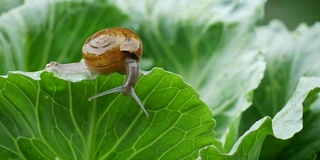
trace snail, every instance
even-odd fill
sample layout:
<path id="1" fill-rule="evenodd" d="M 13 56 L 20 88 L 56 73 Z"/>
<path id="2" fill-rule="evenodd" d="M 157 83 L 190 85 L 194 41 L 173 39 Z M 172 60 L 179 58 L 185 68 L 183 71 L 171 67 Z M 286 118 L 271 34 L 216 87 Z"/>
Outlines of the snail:
<path id="1" fill-rule="evenodd" d="M 81 73 L 90 71 L 89 73 L 104 75 L 108 75 L 114 72 L 126 75 L 126 79 L 125 83 L 121 86 L 99 93 L 93 96 L 88 98 L 89 101 L 96 98 L 109 94 L 114 93 L 121 93 L 127 96 L 132 96 L 136 101 L 142 109 L 147 116 L 149 115 L 136 93 L 135 94 L 134 88 L 140 75 L 139 61 L 140 61 L 142 54 L 142 42 L 139 36 L 134 32 L 128 29 L 116 27 L 117 28 L 109 28 L 101 30 L 95 33 L 88 38 L 85 42 L 82 48 L 82 56 L 85 62 L 66 64 L 60 64 L 56 62 L 52 62 L 46 65 L 46 69 L 50 71 L 54 71 L 62 75 L 67 75 L 70 73 Z"/>
<path id="2" fill-rule="evenodd" d="M 134 90 L 134 87 L 140 75 L 139 61 L 140 61 L 142 54 L 142 42 L 139 36 L 134 32 L 130 30 L 125 28 L 118 28 L 110 28 L 101 30 L 95 33 L 88 38 L 85 42 L 82 48 L 82 56 L 86 65 L 90 72 L 98 74 L 107 75 L 116 72 L 126 75 L 126 80 L 123 86 L 117 87 L 97 94 L 87 99 L 90 101 L 95 98 L 109 94 L 114 93 L 121 93 L 127 96 L 132 96 L 136 101 L 148 117 L 148 113 L 137 95 Z"/>

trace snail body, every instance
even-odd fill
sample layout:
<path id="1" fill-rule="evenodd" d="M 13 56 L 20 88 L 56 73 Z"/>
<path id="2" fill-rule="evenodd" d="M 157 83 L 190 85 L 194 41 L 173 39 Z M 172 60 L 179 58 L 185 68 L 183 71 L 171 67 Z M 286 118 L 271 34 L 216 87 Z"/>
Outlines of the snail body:
<path id="1" fill-rule="evenodd" d="M 116 72 L 126 75 L 126 80 L 123 86 L 117 87 L 100 93 L 89 98 L 89 102 L 90 101 L 95 98 L 109 94 L 114 93 L 121 93 L 127 96 L 131 96 L 135 99 L 147 116 L 148 114 L 141 101 L 134 91 L 134 87 L 140 75 L 139 61 L 140 61 L 142 54 L 142 43 L 140 37 L 134 32 L 128 29 L 124 28 L 107 28 L 99 31 L 90 36 L 85 42 L 82 48 L 82 54 L 84 62 L 88 69 L 92 73 L 106 75 Z"/>

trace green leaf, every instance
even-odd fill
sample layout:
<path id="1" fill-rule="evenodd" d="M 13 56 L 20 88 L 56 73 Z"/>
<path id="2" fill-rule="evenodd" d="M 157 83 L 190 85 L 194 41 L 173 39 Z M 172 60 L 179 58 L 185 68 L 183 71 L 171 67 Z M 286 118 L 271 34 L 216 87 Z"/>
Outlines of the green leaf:
<path id="1" fill-rule="evenodd" d="M 316 24 L 308 29 L 306 26 L 302 25 L 296 30 L 292 32 L 288 31 L 282 23 L 278 21 L 274 21 L 268 26 L 266 26 L 257 28 L 257 39 L 255 42 L 259 45 L 264 47 L 266 51 L 266 56 L 267 66 L 264 79 L 255 93 L 253 106 L 243 114 L 243 118 L 241 124 L 240 132 L 244 133 L 255 121 L 265 116 L 274 117 L 273 122 L 273 127 L 276 138 L 287 139 L 291 137 L 302 129 L 303 125 L 303 110 L 307 111 L 309 107 L 303 108 L 303 104 L 302 102 L 312 88 L 319 87 L 315 81 L 309 81 L 310 84 L 303 87 L 297 84 L 299 80 L 303 81 L 302 76 L 319 76 L 319 63 L 317 63 L 320 37 L 319 29 L 320 25 Z M 260 159 L 277 159 L 280 153 L 291 143 L 288 140 L 284 141 L 277 140 L 269 137 L 264 143 Z M 302 97 L 300 96 L 294 98 L 297 94 L 293 91 L 298 89 L 306 95 Z M 309 100 L 306 102 L 310 106 L 314 101 Z M 300 107 L 291 107 L 297 105 Z M 266 44 L 270 44 L 267 46 L 263 46 Z"/>
<path id="2" fill-rule="evenodd" d="M 304 120 L 303 125 L 304 129 L 292 138 L 289 143 L 286 143 L 286 146 L 284 150 L 280 153 L 279 158 L 294 159 L 316 159 L 318 152 L 319 154 L 320 148 L 320 142 L 318 137 L 320 133 L 320 123 L 319 125 L 320 117 L 320 105 L 319 100 L 318 98 L 317 102 L 312 105 L 311 109 L 304 114 Z M 316 94 L 317 98 L 319 95 Z"/>
<path id="3" fill-rule="evenodd" d="M 120 0 L 115 3 L 126 13 L 142 25 L 138 28 L 138 32 L 144 42 L 144 56 L 154 59 L 155 66 L 159 66 L 179 74 L 199 92 L 202 99 L 210 106 L 214 118 L 218 121 L 216 129 L 217 136 L 220 137 L 225 133 L 231 121 L 249 107 L 252 101 L 252 91 L 257 88 L 262 78 L 265 67 L 265 63 L 261 51 L 252 45 L 254 35 L 252 31 L 257 20 L 262 16 L 264 0 L 256 1 L 232 1 L 228 2 L 222 1 L 173 1 L 169 0 L 161 1 L 148 1 L 146 6 L 143 1 L 133 1 L 129 2 Z M 142 8 L 135 9 L 137 5 Z M 189 12 L 193 10 L 197 10 L 197 12 Z M 137 16 L 141 19 L 136 20 Z"/>
<path id="4" fill-rule="evenodd" d="M 233 149 L 228 153 L 219 153 L 215 147 L 211 146 L 205 149 L 201 150 L 200 155 L 206 160 L 215 159 L 216 154 L 219 160 L 231 159 L 229 160 L 232 160 L 246 159 L 247 160 L 255 160 L 259 158 L 261 146 L 266 136 L 271 133 L 271 119 L 268 117 L 264 117 L 266 118 L 261 119 L 254 124 L 248 131 L 243 134 L 235 144 Z"/>
<path id="5" fill-rule="evenodd" d="M 211 159 L 219 153 L 218 158 L 219 156 L 222 159 L 250 159 L 254 160 L 259 158 L 261 148 L 267 135 L 271 135 L 277 138 L 282 139 L 286 139 L 290 138 L 294 134 L 300 131 L 302 124 L 303 102 L 313 96 L 319 94 L 320 90 L 320 78 L 301 78 L 298 87 L 294 92 L 293 95 L 288 102 L 280 112 L 272 119 L 272 121 L 270 117 L 265 117 L 254 123 L 249 130 L 246 131 L 237 141 L 234 145 L 232 149 L 227 153 L 220 153 L 215 148 L 217 147 L 208 147 L 205 149 L 201 150 L 200 154 L 206 159 Z M 266 159 L 271 158 L 272 155 L 265 154 L 262 159 Z M 266 149 L 272 150 L 272 147 L 277 148 L 274 143 Z M 313 149 L 319 146 L 318 142 L 314 144 L 311 148 Z M 309 150 L 305 150 L 304 153 L 307 152 L 312 152 Z M 318 132 L 312 132 L 315 133 L 320 133 Z"/>
<path id="6" fill-rule="evenodd" d="M 36 71 L 44 68 L 45 65 L 51 61 L 57 61 L 61 63 L 70 62 L 78 62 L 81 58 L 81 49 L 84 42 L 90 35 L 100 29 L 112 26 L 117 26 L 121 24 L 127 19 L 126 15 L 122 14 L 116 7 L 108 3 L 85 1 L 58 0 L 52 1 L 35 1 L 31 0 L 25 2 L 18 7 L 0 16 L 0 58 L 2 62 L 0 65 L 0 74 L 4 74 L 11 70 Z"/>
<path id="7" fill-rule="evenodd" d="M 86 77 L 69 75 L 66 81 L 56 78 L 49 72 L 13 72 L 0 78 L 0 126 L 2 133 L 0 137 L 0 157 L 15 159 L 101 159 L 105 158 L 120 159 L 140 159 L 145 157 L 155 159 L 259 159 L 276 159 L 291 158 L 291 153 L 296 153 L 298 157 L 314 158 L 319 151 L 319 143 L 314 137 L 320 132 L 315 128 L 319 128 L 316 117 L 320 116 L 317 110 L 319 86 L 319 78 L 313 78 L 309 76 L 319 76 L 319 24 L 309 27 L 302 25 L 291 33 L 280 22 L 272 22 L 269 26 L 256 27 L 257 22 L 262 19 L 265 0 L 251 1 L 215 1 L 129 0 L 111 0 L 107 1 L 91 0 L 10 1 L 10 5 L 6 0 L 0 2 L 0 74 L 5 74 L 10 70 L 34 71 L 43 69 L 48 62 L 53 61 L 63 63 L 80 61 L 81 45 L 89 35 L 103 28 L 114 26 L 122 26 L 130 28 L 139 33 L 144 43 L 144 55 L 140 65 L 144 69 L 150 69 L 156 65 L 181 75 L 185 81 L 194 87 L 196 92 L 176 75 L 156 69 L 141 78 L 135 90 L 142 100 L 151 116 L 146 118 L 134 100 L 117 94 L 108 95 L 91 102 L 87 101 L 88 96 L 123 84 L 124 76 L 115 74 L 92 81 L 70 82 Z M 216 119 L 217 125 L 215 130 L 222 144 L 215 139 L 213 129 L 216 123 L 212 120 L 211 116 Z M 277 137 L 285 140 L 275 140 Z"/>
<path id="8" fill-rule="evenodd" d="M 302 129 L 303 103 L 309 93 L 312 92 L 312 94 L 310 95 L 317 94 L 320 90 L 320 82 L 319 78 L 303 78 L 305 77 L 301 78 L 300 82 L 297 87 L 297 91 L 296 91 L 288 102 L 281 111 L 278 112 L 273 119 L 273 124 L 272 124 L 275 137 L 282 139 L 286 139 L 291 138 L 294 134 L 298 132 Z M 311 92 L 313 91 L 312 90 L 316 89 L 316 91 Z"/>
<path id="9" fill-rule="evenodd" d="M 120 94 L 114 94 L 102 97 L 90 102 L 86 98 L 97 93 L 122 84 L 125 77 L 116 73 L 106 77 L 101 76 L 95 81 L 68 82 L 54 77 L 51 73 L 46 72 L 42 73 L 40 82 L 19 74 L 9 74 L 8 78 L 0 78 L 0 127 L 3 132 L 0 137 L 1 157 L 15 159 L 95 159 L 142 159 L 146 158 L 157 159 L 179 159 L 183 158 L 194 159 L 198 155 L 198 150 L 208 145 L 218 145 L 214 137 L 213 128 L 215 124 L 210 111 L 206 104 L 199 99 L 199 95 L 178 76 L 174 74 L 166 72 L 161 69 L 154 69 L 147 75 L 142 76 L 137 85 L 136 90 L 151 116 L 146 117 L 136 102 Z"/>
<path id="10" fill-rule="evenodd" d="M 309 28 L 302 24 L 297 30 L 290 32 L 285 28 L 284 24 L 278 21 L 273 21 L 269 26 L 257 28 L 258 36 L 257 44 L 271 44 L 265 47 L 267 51 L 266 57 L 267 65 L 266 75 L 261 84 L 256 92 L 256 97 L 254 100 L 254 108 L 258 109 L 258 114 L 263 116 L 266 115 L 274 116 L 284 105 L 291 96 L 297 85 L 301 76 L 320 76 L 320 63 L 317 63 L 320 56 L 319 52 L 320 48 L 320 25 L 319 23 Z"/>
<path id="11" fill-rule="evenodd" d="M 263 75 L 265 64 L 261 51 L 250 44 L 255 36 L 252 32 L 256 22 L 262 18 L 264 0 L 254 1 L 235 1 L 231 2 L 219 1 L 194 1 L 190 2 L 165 0 L 159 1 L 120 1 L 109 1 L 105 3 L 97 1 L 73 1 L 69 0 L 39 1 L 30 0 L 0 17 L 0 59 L 4 60 L 0 65 L 0 73 L 4 74 L 11 70 L 36 71 L 44 68 L 45 64 L 55 60 L 60 63 L 80 61 L 81 45 L 88 36 L 100 29 L 112 26 L 125 26 L 133 29 L 138 32 L 144 42 L 144 55 L 149 61 L 142 61 L 143 67 L 150 69 L 152 64 L 161 67 L 179 74 L 199 92 L 202 98 L 210 107 L 219 124 L 216 129 L 220 138 L 226 131 L 231 121 L 250 106 L 252 102 L 252 92 L 258 85 Z M 199 12 L 189 12 L 195 9 Z"/>
<path id="12" fill-rule="evenodd" d="M 22 0 L 1 0 L 0 3 L 0 15 L 2 14 L 6 14 L 4 13 L 11 9 L 18 6 L 22 3 Z"/>
<path id="13" fill-rule="evenodd" d="M 286 105 L 281 111 L 277 113 L 273 120 L 273 126 L 274 134 L 277 139 L 271 138 L 270 138 L 264 143 L 261 155 L 262 159 L 267 159 L 272 158 L 272 159 L 284 157 L 290 159 L 292 152 L 296 156 L 293 158 L 302 159 L 314 159 L 316 155 L 320 150 L 320 142 L 312 138 L 319 134 L 318 125 L 317 121 L 314 121 L 319 115 L 318 109 L 319 105 L 318 99 L 316 103 L 312 103 L 312 108 L 307 107 L 305 104 L 318 98 L 320 90 L 320 78 L 310 78 L 302 78 L 299 83 L 297 89 L 298 91 L 294 92 L 288 103 Z M 301 103 L 301 99 L 305 99 L 303 103 Z M 282 141 L 278 140 L 278 139 L 283 139 L 287 141 Z M 303 110 L 307 111 L 303 114 Z M 305 146 L 302 150 L 301 146 Z M 294 137 L 291 136 L 297 133 Z M 302 98 L 301 95 L 305 95 Z"/>

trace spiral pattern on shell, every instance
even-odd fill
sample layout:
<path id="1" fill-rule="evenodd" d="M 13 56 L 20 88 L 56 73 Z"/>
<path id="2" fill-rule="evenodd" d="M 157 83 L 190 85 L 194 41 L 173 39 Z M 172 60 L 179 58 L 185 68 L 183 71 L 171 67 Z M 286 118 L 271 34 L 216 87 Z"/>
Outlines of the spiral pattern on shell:
<path id="1" fill-rule="evenodd" d="M 126 58 L 129 57 L 139 61 L 142 55 L 142 43 L 140 37 L 134 32 L 128 29 L 124 28 L 110 28 L 104 29 L 99 31 L 95 33 L 86 40 L 82 48 L 82 55 L 84 59 L 86 65 L 90 71 L 94 73 L 105 74 L 109 74 L 113 72 L 118 72 L 126 75 L 126 71 L 124 63 Z"/>

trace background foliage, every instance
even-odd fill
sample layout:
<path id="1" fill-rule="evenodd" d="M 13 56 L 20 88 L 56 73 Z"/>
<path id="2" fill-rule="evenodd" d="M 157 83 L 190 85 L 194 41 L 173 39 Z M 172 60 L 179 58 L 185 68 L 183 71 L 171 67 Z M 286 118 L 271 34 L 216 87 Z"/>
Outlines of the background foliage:
<path id="1" fill-rule="evenodd" d="M 1 157 L 15 159 L 139 159 L 147 157 L 153 159 L 293 159 L 315 159 L 320 149 L 320 144 L 316 137 L 319 133 L 319 104 L 318 95 L 320 84 L 319 72 L 320 30 L 320 23 L 301 24 L 296 29 L 289 24 L 290 30 L 280 20 L 273 20 L 268 24 L 263 23 L 265 0 L 248 1 L 201 1 L 141 0 L 137 1 L 111 0 L 107 1 L 71 0 L 50 0 L 46 1 L 32 0 L 0 1 L 0 73 L 6 76 L 0 77 L 0 129 L 2 133 L 0 139 Z M 77 75 L 59 76 L 43 70 L 46 64 L 53 60 L 62 63 L 78 62 L 81 58 L 80 50 L 83 43 L 87 37 L 98 30 L 115 26 L 129 27 L 140 35 L 144 45 L 144 54 L 141 64 L 142 70 L 152 70 L 141 77 L 135 89 L 151 116 L 146 118 L 136 103 L 129 98 L 115 94 L 102 97 L 92 102 L 87 101 L 87 97 L 124 83 L 124 76 L 116 73 L 109 76 L 100 76 L 95 80 L 79 80 Z"/>

